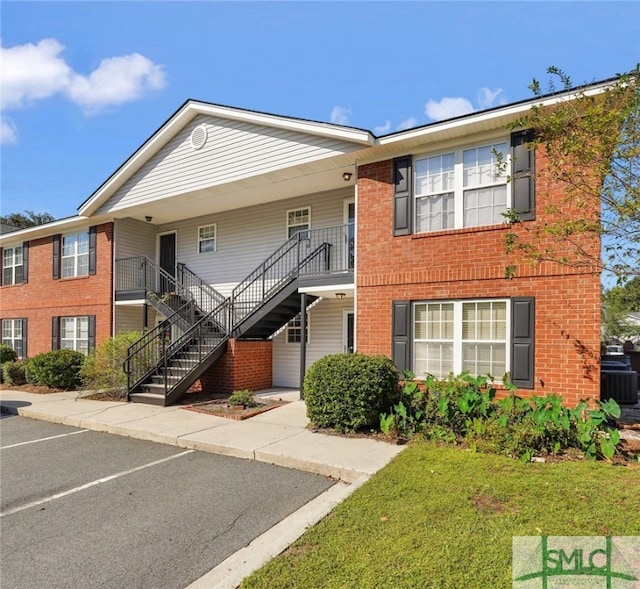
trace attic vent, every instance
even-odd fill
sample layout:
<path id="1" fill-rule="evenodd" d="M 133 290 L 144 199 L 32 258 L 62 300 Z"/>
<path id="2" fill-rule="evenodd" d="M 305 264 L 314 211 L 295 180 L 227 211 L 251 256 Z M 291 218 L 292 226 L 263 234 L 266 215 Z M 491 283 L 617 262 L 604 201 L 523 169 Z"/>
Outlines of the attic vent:
<path id="1" fill-rule="evenodd" d="M 190 138 L 191 145 L 193 149 L 197 150 L 202 148 L 205 144 L 207 139 L 207 130 L 204 125 L 200 125 L 192 131 Z"/>

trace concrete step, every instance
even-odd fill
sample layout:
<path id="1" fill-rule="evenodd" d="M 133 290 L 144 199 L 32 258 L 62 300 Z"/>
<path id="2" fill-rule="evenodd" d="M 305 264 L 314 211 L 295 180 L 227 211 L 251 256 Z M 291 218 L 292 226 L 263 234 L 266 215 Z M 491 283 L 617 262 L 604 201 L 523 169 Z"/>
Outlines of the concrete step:
<path id="1" fill-rule="evenodd" d="M 158 395 L 160 394 L 144 392 L 142 393 L 131 393 L 130 398 L 131 402 L 148 404 L 160 406 L 165 406 L 164 394 Z"/>

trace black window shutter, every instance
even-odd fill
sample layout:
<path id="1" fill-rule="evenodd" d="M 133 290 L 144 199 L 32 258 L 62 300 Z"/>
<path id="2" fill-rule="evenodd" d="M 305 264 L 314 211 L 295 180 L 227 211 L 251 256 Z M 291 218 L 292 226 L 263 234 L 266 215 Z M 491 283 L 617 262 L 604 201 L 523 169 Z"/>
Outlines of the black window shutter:
<path id="1" fill-rule="evenodd" d="M 393 233 L 394 236 L 408 235 L 412 233 L 412 199 L 411 156 L 398 158 L 393 161 L 394 171 L 394 188 Z"/>
<path id="2" fill-rule="evenodd" d="M 28 338 L 27 329 L 28 325 L 28 321 L 26 318 L 21 320 L 22 322 L 22 356 L 26 359 L 28 356 L 27 344 Z"/>
<path id="3" fill-rule="evenodd" d="M 512 331 L 511 354 L 511 382 L 519 388 L 528 389 L 534 389 L 534 358 L 535 328 L 535 299 L 530 297 L 511 298 L 511 327 Z"/>
<path id="4" fill-rule="evenodd" d="M 0 247 L 0 286 L 4 285 L 3 284 L 4 270 L 4 264 L 3 249 L 4 248 Z"/>
<path id="5" fill-rule="evenodd" d="M 91 226 L 89 229 L 89 275 L 96 275 L 96 254 L 97 232 L 97 226 Z"/>
<path id="6" fill-rule="evenodd" d="M 511 173 L 513 204 L 513 208 L 523 222 L 535 219 L 535 191 L 534 168 L 534 151 L 526 145 L 533 140 L 533 130 L 524 130 L 511 133 L 511 151 L 512 169 Z"/>
<path id="7" fill-rule="evenodd" d="M 411 307 L 409 301 L 393 301 L 392 306 L 392 359 L 397 368 L 401 371 L 411 370 L 410 357 L 411 329 Z"/>
<path id="8" fill-rule="evenodd" d="M 61 272 L 61 234 L 57 234 L 53 236 L 53 279 L 55 280 L 60 278 Z"/>
<path id="9" fill-rule="evenodd" d="M 52 350 L 56 350 L 60 348 L 60 339 L 59 335 L 60 327 L 60 317 L 54 316 L 52 319 Z"/>
<path id="10" fill-rule="evenodd" d="M 23 242 L 23 276 L 22 283 L 28 283 L 28 271 L 29 249 L 29 242 Z"/>
<path id="11" fill-rule="evenodd" d="M 95 338 L 96 318 L 95 314 L 88 317 L 88 352 L 95 348 Z"/>

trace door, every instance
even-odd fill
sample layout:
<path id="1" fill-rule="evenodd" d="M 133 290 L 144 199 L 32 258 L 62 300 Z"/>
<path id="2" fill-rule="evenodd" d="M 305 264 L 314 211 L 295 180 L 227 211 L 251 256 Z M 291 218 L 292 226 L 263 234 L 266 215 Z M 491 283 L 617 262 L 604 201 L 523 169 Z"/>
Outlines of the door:
<path id="1" fill-rule="evenodd" d="M 345 259 L 346 269 L 353 270 L 355 261 L 355 199 L 352 198 L 344 201 L 344 223 L 347 227 L 345 237 L 346 244 L 345 251 Z"/>
<path id="2" fill-rule="evenodd" d="M 353 353 L 355 350 L 354 327 L 355 316 L 353 309 L 345 309 L 343 317 L 343 352 Z"/>
<path id="3" fill-rule="evenodd" d="M 175 290 L 176 262 L 176 232 L 160 235 L 159 242 L 159 267 L 174 280 L 170 280 L 165 276 L 161 276 L 159 288 L 161 293 L 171 292 Z"/>

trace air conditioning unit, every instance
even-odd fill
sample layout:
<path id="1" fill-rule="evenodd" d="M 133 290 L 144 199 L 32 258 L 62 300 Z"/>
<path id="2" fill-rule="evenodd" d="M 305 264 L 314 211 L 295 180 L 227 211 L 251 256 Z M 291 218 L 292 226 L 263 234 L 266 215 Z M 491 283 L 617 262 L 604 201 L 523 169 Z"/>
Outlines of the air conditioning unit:
<path id="1" fill-rule="evenodd" d="M 638 404 L 638 373 L 630 370 L 601 370 L 601 400 L 607 400 L 613 398 L 616 402 L 626 404 Z"/>

